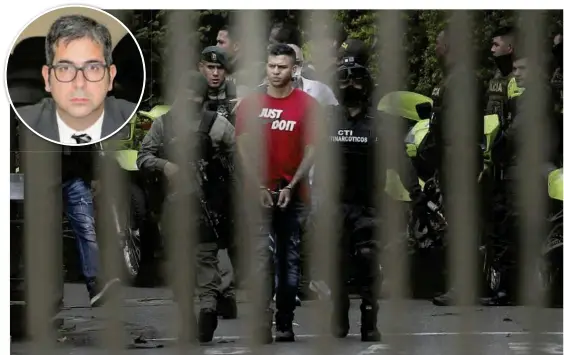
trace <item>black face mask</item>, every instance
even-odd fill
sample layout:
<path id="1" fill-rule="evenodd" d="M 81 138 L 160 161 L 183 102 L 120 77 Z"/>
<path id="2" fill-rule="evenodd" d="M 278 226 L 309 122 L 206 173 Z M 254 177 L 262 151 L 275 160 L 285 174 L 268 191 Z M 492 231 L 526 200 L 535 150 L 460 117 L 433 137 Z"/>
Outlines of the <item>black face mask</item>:
<path id="1" fill-rule="evenodd" d="M 503 76 L 507 76 L 508 75 L 512 72 L 513 68 L 513 61 L 511 53 L 499 56 L 493 58 L 496 65 L 501 72 Z"/>
<path id="2" fill-rule="evenodd" d="M 340 93 L 343 106 L 350 107 L 358 107 L 362 105 L 366 98 L 366 91 L 363 89 L 359 89 L 352 86 L 348 86 L 340 90 Z"/>
<path id="3" fill-rule="evenodd" d="M 560 43 L 554 46 L 553 47 L 552 52 L 556 62 L 556 66 L 561 69 L 562 69 L 563 63 L 563 45 L 564 44 Z"/>

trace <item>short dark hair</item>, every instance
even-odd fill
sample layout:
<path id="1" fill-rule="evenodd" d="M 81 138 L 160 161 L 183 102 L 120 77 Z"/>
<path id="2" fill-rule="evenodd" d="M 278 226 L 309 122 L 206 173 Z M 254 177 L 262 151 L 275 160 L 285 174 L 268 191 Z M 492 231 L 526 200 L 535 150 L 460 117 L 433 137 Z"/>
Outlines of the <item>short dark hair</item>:
<path id="1" fill-rule="evenodd" d="M 45 48 L 46 64 L 50 66 L 53 62 L 55 54 L 55 46 L 61 42 L 67 44 L 75 40 L 84 38 L 88 38 L 103 46 L 105 65 L 112 65 L 112 41 L 110 33 L 107 27 L 88 17 L 81 15 L 66 15 L 58 18 L 51 26 L 45 40 Z"/>
<path id="2" fill-rule="evenodd" d="M 239 41 L 239 36 L 238 32 L 235 27 L 235 26 L 228 25 L 226 24 L 220 28 L 220 31 L 224 31 L 227 32 L 229 39 L 236 42 L 237 41 Z"/>
<path id="3" fill-rule="evenodd" d="M 514 37 L 516 32 L 514 27 L 510 26 L 502 26 L 493 32 L 492 37 L 492 38 L 497 37 L 505 37 L 509 36 Z"/>
<path id="4" fill-rule="evenodd" d="M 286 44 L 282 43 L 278 43 L 270 46 L 268 50 L 268 55 L 271 56 L 278 56 L 283 55 L 288 56 L 292 59 L 292 63 L 296 63 L 296 53 L 293 49 L 293 48 Z"/>

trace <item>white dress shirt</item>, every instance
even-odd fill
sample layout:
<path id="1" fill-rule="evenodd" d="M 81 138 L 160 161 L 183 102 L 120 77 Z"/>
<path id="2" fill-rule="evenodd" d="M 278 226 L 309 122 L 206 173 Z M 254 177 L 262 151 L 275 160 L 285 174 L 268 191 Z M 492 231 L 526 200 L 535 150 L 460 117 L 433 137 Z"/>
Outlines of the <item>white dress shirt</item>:
<path id="1" fill-rule="evenodd" d="M 85 130 L 81 131 L 77 131 L 69 127 L 61 118 L 57 112 L 56 114 L 59 133 L 60 143 L 67 145 L 78 145 L 75 139 L 72 138 L 73 135 L 87 134 L 92 138 L 91 143 L 97 142 L 101 140 L 102 128 L 103 121 L 104 117 L 104 111 L 100 118 L 91 126 Z"/>

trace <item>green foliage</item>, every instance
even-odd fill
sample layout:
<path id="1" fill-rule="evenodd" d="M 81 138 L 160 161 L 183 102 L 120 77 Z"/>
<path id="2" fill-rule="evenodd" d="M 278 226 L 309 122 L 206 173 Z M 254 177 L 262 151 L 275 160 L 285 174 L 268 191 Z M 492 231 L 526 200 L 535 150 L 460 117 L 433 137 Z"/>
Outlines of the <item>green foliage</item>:
<path id="1" fill-rule="evenodd" d="M 440 80 L 442 75 L 435 56 L 435 41 L 438 34 L 443 29 L 450 13 L 444 10 L 411 10 L 402 12 L 406 30 L 402 40 L 408 68 L 405 80 L 405 89 L 429 95 L 432 89 Z M 162 76 L 158 74 L 166 71 L 164 60 L 170 56 L 165 45 L 169 27 L 166 23 L 166 17 L 169 11 L 161 10 L 157 11 L 140 11 L 136 13 L 138 26 L 134 32 L 142 47 L 148 60 L 152 80 L 147 81 L 148 87 L 145 92 L 160 96 Z M 484 86 L 495 70 L 489 54 L 492 33 L 500 26 L 514 24 L 519 25 L 514 11 L 504 10 L 485 10 L 483 11 L 473 11 L 474 26 L 472 36 L 473 40 L 472 44 L 479 76 Z M 344 25 L 349 37 L 361 39 L 371 46 L 378 41 L 378 18 L 385 11 L 355 10 L 340 10 L 334 12 L 335 20 Z M 189 17 L 191 21 L 198 21 L 197 32 L 193 35 L 198 36 L 201 47 L 215 44 L 215 37 L 219 29 L 232 15 L 230 11 L 218 10 L 202 10 L 189 12 L 199 18 Z M 304 55 L 309 58 L 309 46 L 305 30 L 311 22 L 311 11 L 283 10 L 270 11 L 270 24 L 281 20 L 298 24 L 305 38 Z M 544 11 L 548 25 L 546 32 L 548 40 L 558 24 L 562 24 L 562 11 Z M 374 51 L 371 69 L 377 80 L 379 72 L 378 54 Z"/>

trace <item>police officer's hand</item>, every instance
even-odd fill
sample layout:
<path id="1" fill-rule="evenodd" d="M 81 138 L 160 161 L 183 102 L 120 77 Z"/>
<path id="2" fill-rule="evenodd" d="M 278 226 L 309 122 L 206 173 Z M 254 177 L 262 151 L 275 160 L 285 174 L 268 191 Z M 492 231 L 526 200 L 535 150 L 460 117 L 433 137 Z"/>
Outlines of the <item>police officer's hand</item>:
<path id="1" fill-rule="evenodd" d="M 167 162 L 164 166 L 164 173 L 167 178 L 169 178 L 178 172 L 179 169 L 177 165 L 173 163 L 169 162 Z"/>
<path id="2" fill-rule="evenodd" d="M 266 208 L 270 208 L 272 207 L 274 203 L 273 202 L 272 197 L 269 191 L 265 188 L 261 188 L 260 196 L 261 200 L 261 205 Z"/>
<path id="3" fill-rule="evenodd" d="M 280 192 L 277 204 L 280 208 L 285 208 L 289 203 L 291 199 L 291 188 L 289 187 L 284 187 Z"/>

